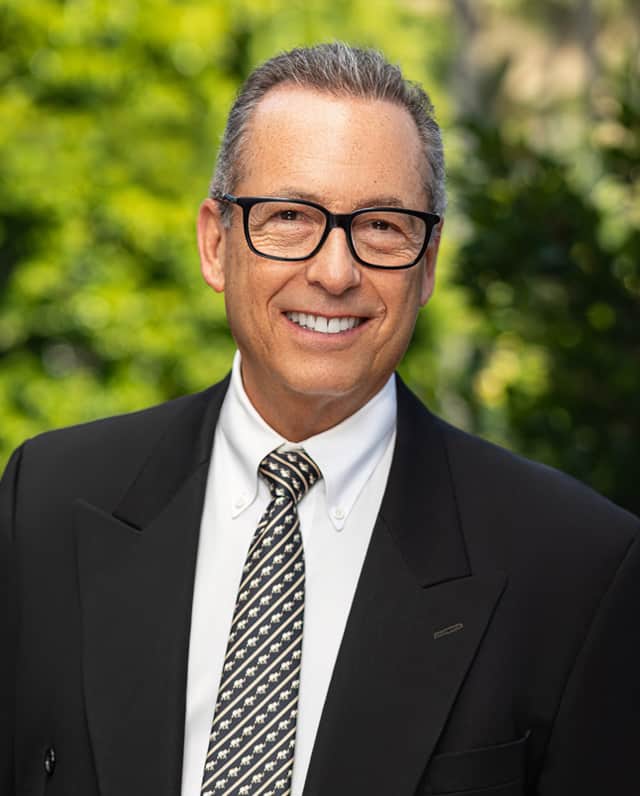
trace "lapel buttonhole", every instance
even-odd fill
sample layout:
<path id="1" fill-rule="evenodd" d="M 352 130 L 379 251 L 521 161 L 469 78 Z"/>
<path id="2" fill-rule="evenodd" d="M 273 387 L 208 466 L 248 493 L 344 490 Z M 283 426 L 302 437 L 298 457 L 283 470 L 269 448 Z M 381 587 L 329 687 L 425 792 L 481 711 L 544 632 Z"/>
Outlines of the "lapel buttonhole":
<path id="1" fill-rule="evenodd" d="M 457 623 L 441 629 L 434 632 L 433 635 L 434 640 L 437 640 L 443 637 L 459 631 L 463 629 L 464 627 L 463 623 Z"/>

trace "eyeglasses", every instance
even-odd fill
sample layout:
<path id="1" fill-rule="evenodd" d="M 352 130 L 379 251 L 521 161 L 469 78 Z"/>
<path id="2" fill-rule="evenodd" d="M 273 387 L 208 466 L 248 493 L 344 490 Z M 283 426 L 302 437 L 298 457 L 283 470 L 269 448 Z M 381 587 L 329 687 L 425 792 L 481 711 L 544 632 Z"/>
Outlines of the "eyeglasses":
<path id="1" fill-rule="evenodd" d="M 433 229 L 441 219 L 437 214 L 393 207 L 373 207 L 360 209 L 351 213 L 335 214 L 315 202 L 293 199 L 270 197 L 239 197 L 224 193 L 212 198 L 242 207 L 244 232 L 248 246 L 256 255 L 275 260 L 296 262 L 311 258 L 320 250 L 332 229 L 339 227 L 345 231 L 348 247 L 355 260 L 367 267 L 383 269 L 402 269 L 414 266 L 424 255 Z"/>

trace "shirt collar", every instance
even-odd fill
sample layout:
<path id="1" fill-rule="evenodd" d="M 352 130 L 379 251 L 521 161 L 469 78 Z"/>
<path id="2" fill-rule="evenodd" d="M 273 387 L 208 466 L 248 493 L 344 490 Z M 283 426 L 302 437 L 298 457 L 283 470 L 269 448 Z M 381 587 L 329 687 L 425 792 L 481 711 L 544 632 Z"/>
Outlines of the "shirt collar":
<path id="1" fill-rule="evenodd" d="M 325 488 L 326 505 L 330 520 L 338 530 L 342 529 L 358 497 L 380 460 L 395 431 L 397 406 L 394 374 L 390 377 L 381 390 L 355 413 L 337 425 L 300 443 L 291 443 L 269 426 L 257 412 L 247 396 L 242 382 L 240 353 L 236 352 L 233 364 L 231 382 L 221 410 L 219 424 L 231 452 L 230 468 L 231 482 L 236 486 L 230 496 L 232 517 L 239 516 L 255 499 L 258 492 L 258 464 L 274 448 L 293 449 L 303 447 L 319 467 L 324 479 L 317 488 Z"/>

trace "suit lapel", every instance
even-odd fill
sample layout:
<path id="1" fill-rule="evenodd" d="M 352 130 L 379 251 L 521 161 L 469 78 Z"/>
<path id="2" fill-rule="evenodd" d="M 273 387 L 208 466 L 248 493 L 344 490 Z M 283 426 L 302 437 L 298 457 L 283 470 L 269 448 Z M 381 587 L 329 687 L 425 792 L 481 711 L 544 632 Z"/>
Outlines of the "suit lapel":
<path id="1" fill-rule="evenodd" d="M 361 574 L 320 723 L 304 789 L 304 796 L 345 796 L 356 793 L 407 795 L 413 794 L 431 755 L 506 582 L 502 573 L 472 574 L 459 521 L 442 432 L 437 422 L 398 379 L 398 422 L 396 448 L 386 491 Z"/>
<path id="2" fill-rule="evenodd" d="M 430 757 L 506 581 L 501 573 L 471 574 L 459 520 L 440 426 L 398 381 L 398 434 L 390 477 L 358 585 L 318 731 L 303 796 L 340 796 L 361 793 L 412 795 Z M 142 793 L 170 796 L 180 793 L 186 684 L 192 593 L 198 537 L 213 432 L 227 386 L 227 381 L 191 401 L 170 426 L 114 512 L 79 502 L 76 507 L 76 533 L 83 630 L 85 692 L 88 722 L 95 758 L 101 796 L 127 796 Z"/>
<path id="3" fill-rule="evenodd" d="M 148 792 L 158 796 L 175 796 L 180 790 L 188 651 L 193 583 L 199 531 L 213 432 L 227 385 L 225 381 L 205 393 L 189 399 L 179 416 L 173 420 L 113 514 L 78 500 L 75 517 L 79 580 L 83 628 L 83 669 L 88 724 L 94 752 L 101 796 L 126 796 Z"/>

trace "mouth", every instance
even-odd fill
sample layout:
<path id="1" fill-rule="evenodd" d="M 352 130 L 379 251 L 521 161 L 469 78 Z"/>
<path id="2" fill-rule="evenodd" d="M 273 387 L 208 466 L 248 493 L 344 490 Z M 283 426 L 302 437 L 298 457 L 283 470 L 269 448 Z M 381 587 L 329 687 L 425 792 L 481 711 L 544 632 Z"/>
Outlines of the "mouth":
<path id="1" fill-rule="evenodd" d="M 366 319 L 354 316 L 348 316 L 332 317 L 301 312 L 293 311 L 289 311 L 284 313 L 289 320 L 302 328 L 304 328 L 324 334 L 336 334 L 349 331 L 364 323 Z"/>

